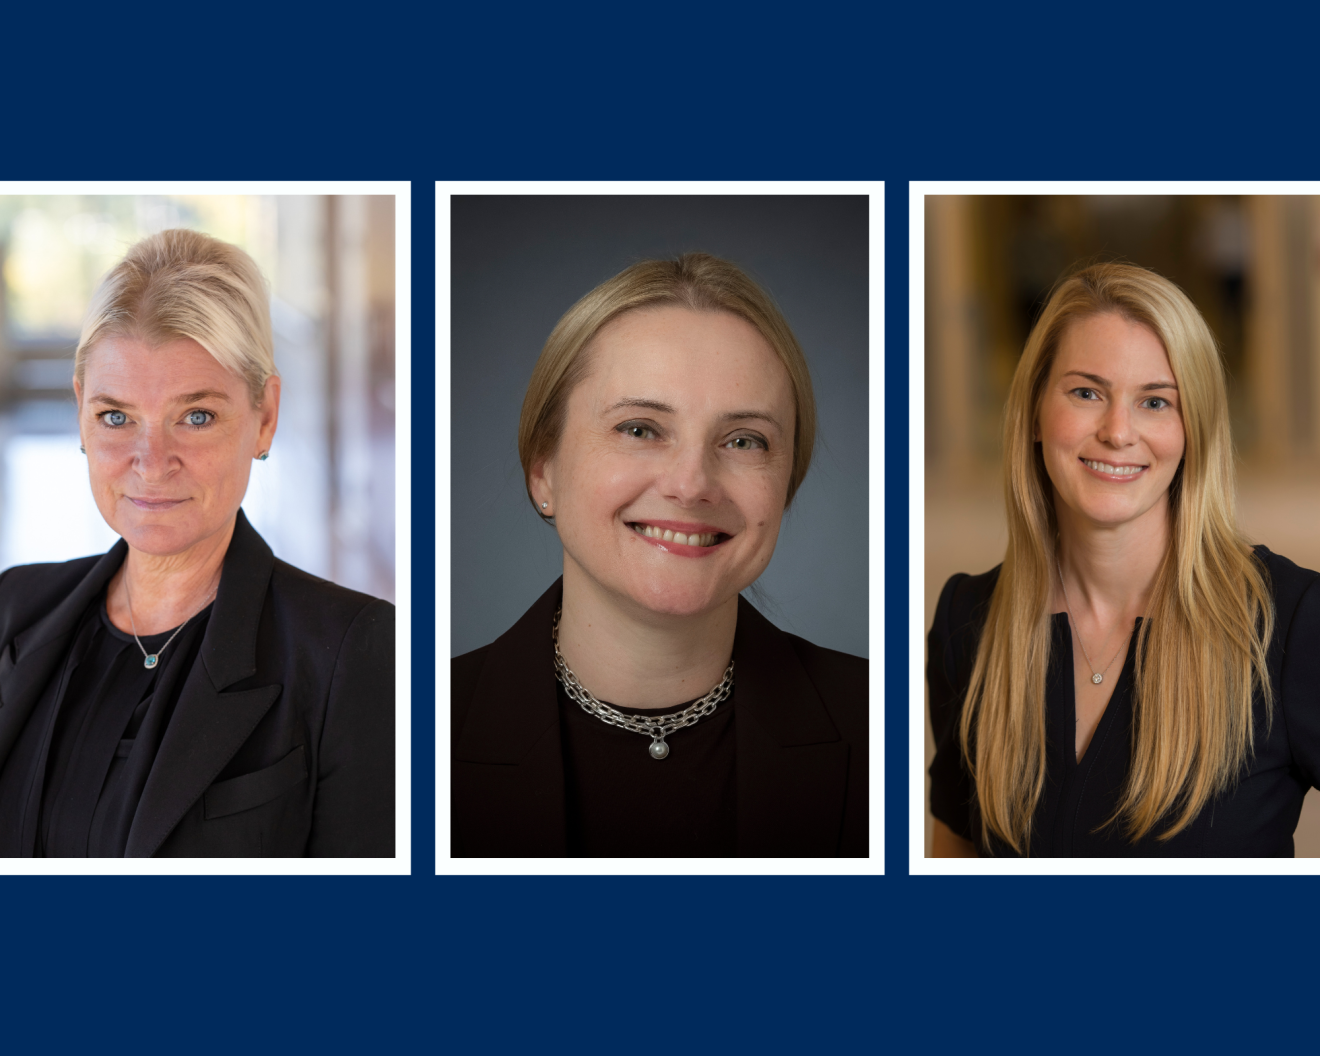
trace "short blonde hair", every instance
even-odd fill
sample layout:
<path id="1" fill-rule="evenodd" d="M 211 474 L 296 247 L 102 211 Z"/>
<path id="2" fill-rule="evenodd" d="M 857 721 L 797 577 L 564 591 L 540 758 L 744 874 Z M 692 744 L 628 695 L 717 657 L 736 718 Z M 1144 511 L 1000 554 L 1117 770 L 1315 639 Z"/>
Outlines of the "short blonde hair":
<path id="1" fill-rule="evenodd" d="M 795 406 L 794 452 L 785 506 L 790 503 L 806 474 L 812 458 L 816 427 L 816 412 L 809 370 L 803 352 L 782 313 L 764 290 L 736 265 L 704 253 L 687 253 L 673 260 L 646 260 L 633 265 L 586 294 L 562 316 L 546 342 L 534 368 L 520 415 L 518 446 L 529 498 L 536 505 L 529 486 L 533 468 L 554 454 L 562 435 L 569 393 L 587 375 L 590 357 L 582 353 L 606 324 L 629 311 L 674 305 L 698 312 L 729 312 L 747 321 L 762 335 L 786 368 L 793 390 Z"/>
<path id="2" fill-rule="evenodd" d="M 203 347 L 222 365 L 245 380 L 254 406 L 260 403 L 267 379 L 276 373 L 267 284 L 253 259 L 238 247 L 192 230 L 170 229 L 144 238 L 131 247 L 124 259 L 107 274 L 90 302 L 75 355 L 74 369 L 79 385 L 83 384 L 88 353 L 102 339 L 112 336 L 137 338 L 155 347 L 177 338 L 191 338 Z"/>

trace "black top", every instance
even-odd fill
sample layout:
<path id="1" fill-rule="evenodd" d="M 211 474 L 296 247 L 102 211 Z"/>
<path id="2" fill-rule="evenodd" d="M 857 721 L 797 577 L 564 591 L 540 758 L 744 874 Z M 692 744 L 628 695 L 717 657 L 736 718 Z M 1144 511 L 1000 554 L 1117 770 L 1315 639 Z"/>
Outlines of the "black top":
<path id="1" fill-rule="evenodd" d="M 102 780 L 95 807 L 88 805 L 99 776 L 94 771 L 55 778 L 51 793 L 60 802 L 78 800 L 93 853 L 116 849 L 108 832 L 127 822 L 124 857 L 392 856 L 394 852 L 394 606 L 307 575 L 276 559 L 239 510 L 212 609 L 204 625 L 185 631 L 163 654 L 152 695 L 156 703 L 173 703 L 168 717 L 149 704 L 122 773 L 139 777 L 137 740 L 160 736 L 141 787 L 119 796 Z M 46 719 L 55 712 L 48 697 L 67 669 L 88 615 L 128 553 L 122 539 L 105 555 L 56 564 L 17 566 L 0 573 L 0 774 L 20 764 L 21 742 L 45 735 L 38 711 L 46 701 Z M 73 739 L 55 753 L 102 758 L 120 720 L 86 694 L 70 691 L 63 702 L 87 708 L 99 731 L 82 736 L 77 721 L 66 725 Z M 49 827 L 48 853 L 65 853 L 65 835 L 76 842 L 78 825 L 65 832 L 62 821 Z M 136 707 L 144 699 L 130 686 L 107 696 Z M 133 799 L 131 817 L 109 824 L 110 798 L 126 814 Z M 95 814 L 103 810 L 107 825 L 97 836 Z M 102 660 L 78 665 L 90 673 Z"/>
<path id="2" fill-rule="evenodd" d="M 103 591 L 83 615 L 65 665 L 53 676 L 0 773 L 0 855 L 47 857 L 123 857 L 131 823 L 181 686 L 180 671 L 186 671 L 195 658 L 210 612 L 210 605 L 180 628 L 141 638 L 141 644 L 109 622 Z M 142 648 L 156 655 L 168 643 L 155 668 L 145 668 Z"/>
<path id="3" fill-rule="evenodd" d="M 716 711 L 695 725 L 667 735 L 670 753 L 659 761 L 649 755 L 650 737 L 613 726 L 583 711 L 559 686 L 558 699 L 564 759 L 568 856 L 579 857 L 727 857 L 736 855 L 736 738 L 732 695 L 718 705 Z M 689 702 L 673 708 L 643 710 L 610 705 L 623 713 L 657 717 L 682 710 Z"/>
<path id="4" fill-rule="evenodd" d="M 1255 712 L 1255 752 L 1234 788 L 1210 801 L 1195 820 L 1170 840 L 1157 839 L 1167 827 L 1167 818 L 1134 845 L 1116 825 L 1108 825 L 1130 766 L 1133 712 L 1131 692 L 1137 635 L 1132 636 L 1124 666 L 1082 761 L 1076 761 L 1072 638 L 1066 613 L 1055 614 L 1046 689 L 1046 783 L 1034 819 L 1029 851 L 1032 856 L 1127 856 L 1290 857 L 1294 854 L 1292 838 L 1306 792 L 1320 776 L 1320 576 L 1259 546 L 1256 550 L 1272 586 L 1276 609 L 1274 633 L 1268 649 L 1268 664 L 1276 702 L 1271 723 L 1258 693 Z M 978 844 L 981 854 L 1012 855 L 999 841 L 980 847 L 980 821 L 974 786 L 966 772 L 958 736 L 959 720 L 981 630 L 999 568 L 979 576 L 956 575 L 944 586 L 929 637 L 928 676 L 932 725 L 937 749 L 931 768 L 931 813 L 956 833 Z"/>
<path id="5" fill-rule="evenodd" d="M 594 771 L 601 752 L 579 760 L 577 719 L 599 724 L 593 717 L 561 708 L 554 668 L 552 625 L 562 599 L 562 580 L 553 584 L 515 625 L 492 644 L 452 660 L 451 698 L 453 752 L 450 854 L 456 857 L 561 857 L 581 852 L 569 824 L 597 826 L 608 819 L 609 803 L 596 803 L 572 822 L 571 796 L 624 794 L 631 799 L 677 790 L 639 782 L 673 782 L 696 756 L 687 738 L 720 737 L 720 725 L 701 730 L 720 713 L 672 737 L 669 758 L 650 759 L 645 736 L 616 730 L 635 781 L 621 785 L 609 774 Z M 742 857 L 866 856 L 868 832 L 867 710 L 868 670 L 866 660 L 821 648 L 778 629 L 740 598 L 733 650 L 736 716 L 732 708 L 723 734 L 733 744 L 734 855 Z M 713 762 L 690 797 L 719 796 L 718 815 L 727 810 L 724 763 Z M 725 843 L 723 821 L 707 818 L 713 829 L 693 841 L 712 847 Z M 626 808 L 609 823 L 620 828 L 636 828 Z M 633 854 L 704 853 L 647 849 Z M 620 832 L 608 837 L 616 847 L 631 835 Z M 572 752 L 572 777 L 565 764 Z"/>

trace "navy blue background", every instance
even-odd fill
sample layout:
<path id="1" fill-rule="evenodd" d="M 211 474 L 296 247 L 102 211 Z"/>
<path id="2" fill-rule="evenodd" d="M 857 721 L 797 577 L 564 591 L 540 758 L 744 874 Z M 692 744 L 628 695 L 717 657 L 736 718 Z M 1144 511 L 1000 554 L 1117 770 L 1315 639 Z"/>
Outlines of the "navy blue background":
<path id="1" fill-rule="evenodd" d="M 929 16 L 875 6 L 609 5 L 445 11 L 444 7 L 122 6 L 6 15 L 0 179 L 401 179 L 413 182 L 413 847 L 414 875 L 404 878 L 0 877 L 0 1046 L 9 1051 L 458 1051 L 1010 1051 L 1315 1047 L 1319 878 L 924 878 L 907 876 L 907 181 L 911 179 L 1319 179 L 1313 21 L 1277 4 L 1201 9 L 1029 6 L 934 6 Z M 886 181 L 887 708 L 886 713 L 887 877 L 745 878 L 436 878 L 433 862 L 433 436 L 434 204 L 435 179 L 881 179 Z"/>

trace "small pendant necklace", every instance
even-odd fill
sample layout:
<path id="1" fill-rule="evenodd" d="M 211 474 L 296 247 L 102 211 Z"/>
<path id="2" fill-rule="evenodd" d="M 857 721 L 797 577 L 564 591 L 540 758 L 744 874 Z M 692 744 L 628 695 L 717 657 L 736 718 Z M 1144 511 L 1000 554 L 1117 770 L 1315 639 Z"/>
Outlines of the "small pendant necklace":
<path id="1" fill-rule="evenodd" d="M 218 590 L 218 585 L 207 597 L 200 608 L 184 621 L 155 653 L 149 654 L 138 636 L 132 611 L 131 594 L 128 583 L 126 571 L 123 579 L 134 638 L 143 654 L 144 658 L 143 666 L 147 669 L 153 669 L 158 665 L 160 656 L 172 641 L 177 637 L 192 618 L 208 605 Z"/>
<path id="2" fill-rule="evenodd" d="M 1080 635 L 1080 630 L 1072 613 L 1060 565 L 1056 556 L 1056 567 L 1059 577 L 1071 626 L 1081 647 L 1089 669 L 1092 671 L 1091 682 L 1097 685 L 1102 683 L 1105 675 L 1119 654 L 1125 651 L 1128 638 L 1131 633 L 1124 640 L 1123 644 L 1102 671 L 1097 672 L 1090 659 Z"/>

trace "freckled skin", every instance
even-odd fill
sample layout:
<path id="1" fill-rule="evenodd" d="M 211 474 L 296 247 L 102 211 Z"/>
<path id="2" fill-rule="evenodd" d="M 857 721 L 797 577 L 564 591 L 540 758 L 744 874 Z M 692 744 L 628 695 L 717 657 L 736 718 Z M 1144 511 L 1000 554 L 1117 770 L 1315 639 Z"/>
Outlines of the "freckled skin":
<path id="1" fill-rule="evenodd" d="M 601 330 L 590 349 L 591 371 L 569 396 L 564 430 L 556 455 L 532 473 L 536 501 L 550 501 L 565 554 L 565 583 L 573 576 L 632 612 L 681 616 L 707 613 L 736 603 L 737 594 L 756 579 L 770 561 L 778 535 L 792 465 L 794 402 L 788 372 L 756 329 L 736 315 L 667 308 L 628 313 Z M 639 538 L 630 523 L 664 520 L 709 525 L 731 536 L 706 557 L 684 559 Z M 615 406 L 626 399 L 642 399 L 668 407 Z M 726 416 L 745 412 L 758 417 L 733 420 Z"/>

